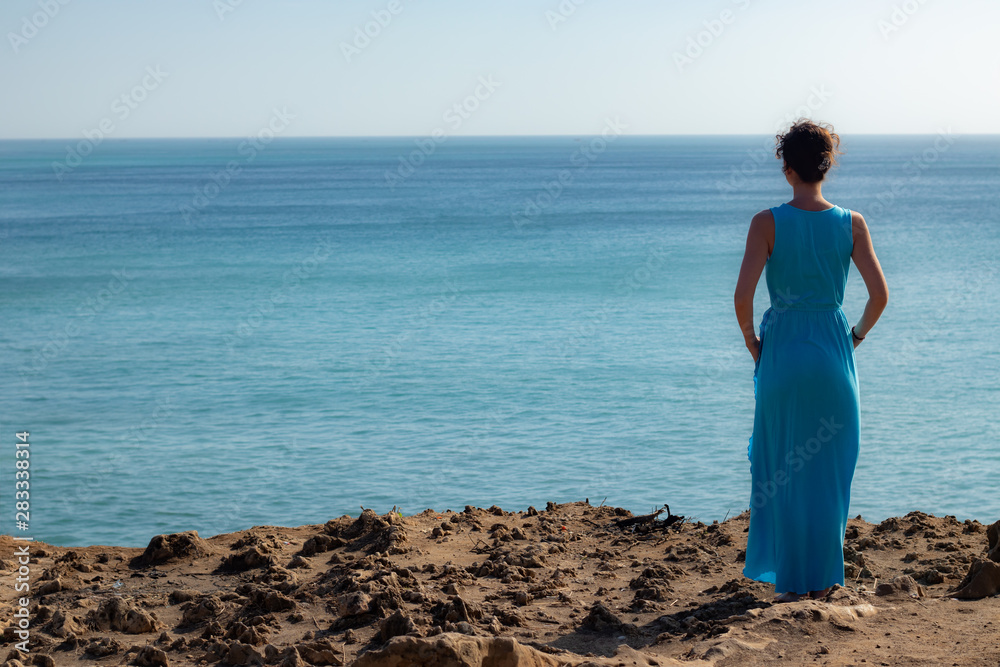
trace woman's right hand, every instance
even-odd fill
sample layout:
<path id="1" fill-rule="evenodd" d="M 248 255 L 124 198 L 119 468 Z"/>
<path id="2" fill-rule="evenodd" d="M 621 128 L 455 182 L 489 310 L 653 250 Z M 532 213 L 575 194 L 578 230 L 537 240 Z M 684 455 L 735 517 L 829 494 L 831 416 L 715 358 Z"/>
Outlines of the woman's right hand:
<path id="1" fill-rule="evenodd" d="M 760 354 L 760 338 L 756 335 L 752 338 L 747 338 L 745 342 L 746 342 L 747 347 L 750 352 L 755 364 L 756 364 Z"/>

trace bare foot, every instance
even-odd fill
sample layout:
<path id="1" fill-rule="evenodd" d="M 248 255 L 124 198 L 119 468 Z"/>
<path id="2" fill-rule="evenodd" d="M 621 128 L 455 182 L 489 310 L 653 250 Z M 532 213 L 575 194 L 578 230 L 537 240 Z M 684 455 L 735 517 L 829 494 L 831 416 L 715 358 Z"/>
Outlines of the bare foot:
<path id="1" fill-rule="evenodd" d="M 790 592 L 786 592 L 781 594 L 774 597 L 773 601 L 777 603 L 790 602 L 798 601 L 803 595 L 801 594 Z"/>
<path id="2" fill-rule="evenodd" d="M 810 591 L 809 596 L 814 599 L 821 599 L 826 597 L 830 593 L 832 586 L 819 591 Z"/>

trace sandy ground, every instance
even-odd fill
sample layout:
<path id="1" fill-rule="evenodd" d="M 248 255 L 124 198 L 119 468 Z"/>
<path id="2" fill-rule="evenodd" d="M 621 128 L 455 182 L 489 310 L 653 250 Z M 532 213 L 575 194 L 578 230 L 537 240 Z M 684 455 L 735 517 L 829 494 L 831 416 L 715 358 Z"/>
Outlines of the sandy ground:
<path id="1" fill-rule="evenodd" d="M 583 501 L 512 513 L 496 507 L 424 512 L 414 516 L 363 514 L 295 528 L 268 526 L 202 539 L 192 532 L 153 537 L 148 548 L 31 546 L 29 654 L 18 651 L 15 541 L 0 536 L 4 588 L 1 599 L 6 665 L 177 665 L 232 664 L 401 666 L 614 665 L 1000 665 L 1000 527 L 913 512 L 875 524 L 852 518 L 845 542 L 845 583 L 823 599 L 773 604 L 773 587 L 741 576 L 749 513 L 708 525 L 663 514 L 627 525 L 630 512 Z"/>

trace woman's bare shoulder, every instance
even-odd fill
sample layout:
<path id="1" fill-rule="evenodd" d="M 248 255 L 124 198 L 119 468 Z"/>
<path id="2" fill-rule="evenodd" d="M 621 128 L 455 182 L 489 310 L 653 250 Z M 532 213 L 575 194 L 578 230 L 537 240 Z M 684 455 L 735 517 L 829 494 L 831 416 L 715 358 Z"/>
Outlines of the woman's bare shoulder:
<path id="1" fill-rule="evenodd" d="M 773 213 L 770 209 L 766 209 L 755 214 L 751 221 L 748 238 L 754 238 L 766 244 L 767 248 L 767 257 L 769 258 L 774 246 L 775 232 L 775 225 Z"/>
<path id="2" fill-rule="evenodd" d="M 860 212 L 851 209 L 852 229 L 853 235 L 863 234 L 867 232 L 868 228 L 866 220 Z"/>

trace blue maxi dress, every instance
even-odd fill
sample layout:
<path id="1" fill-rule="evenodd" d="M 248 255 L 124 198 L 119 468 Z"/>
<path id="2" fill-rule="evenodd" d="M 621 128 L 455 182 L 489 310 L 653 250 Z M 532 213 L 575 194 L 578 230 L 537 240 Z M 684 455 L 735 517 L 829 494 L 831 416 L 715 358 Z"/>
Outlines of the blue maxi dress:
<path id="1" fill-rule="evenodd" d="M 844 582 L 843 545 L 848 516 L 851 485 L 859 452 L 860 434 L 859 393 L 850 323 L 841 308 L 853 249 L 851 211 L 837 206 L 821 211 L 807 211 L 784 204 L 773 209 L 775 235 L 773 249 L 764 269 L 771 305 L 762 316 L 759 332 L 762 347 L 754 370 L 755 418 L 748 448 L 752 481 L 749 533 L 743 574 L 748 578 L 775 584 L 776 592 L 804 593 Z"/>

